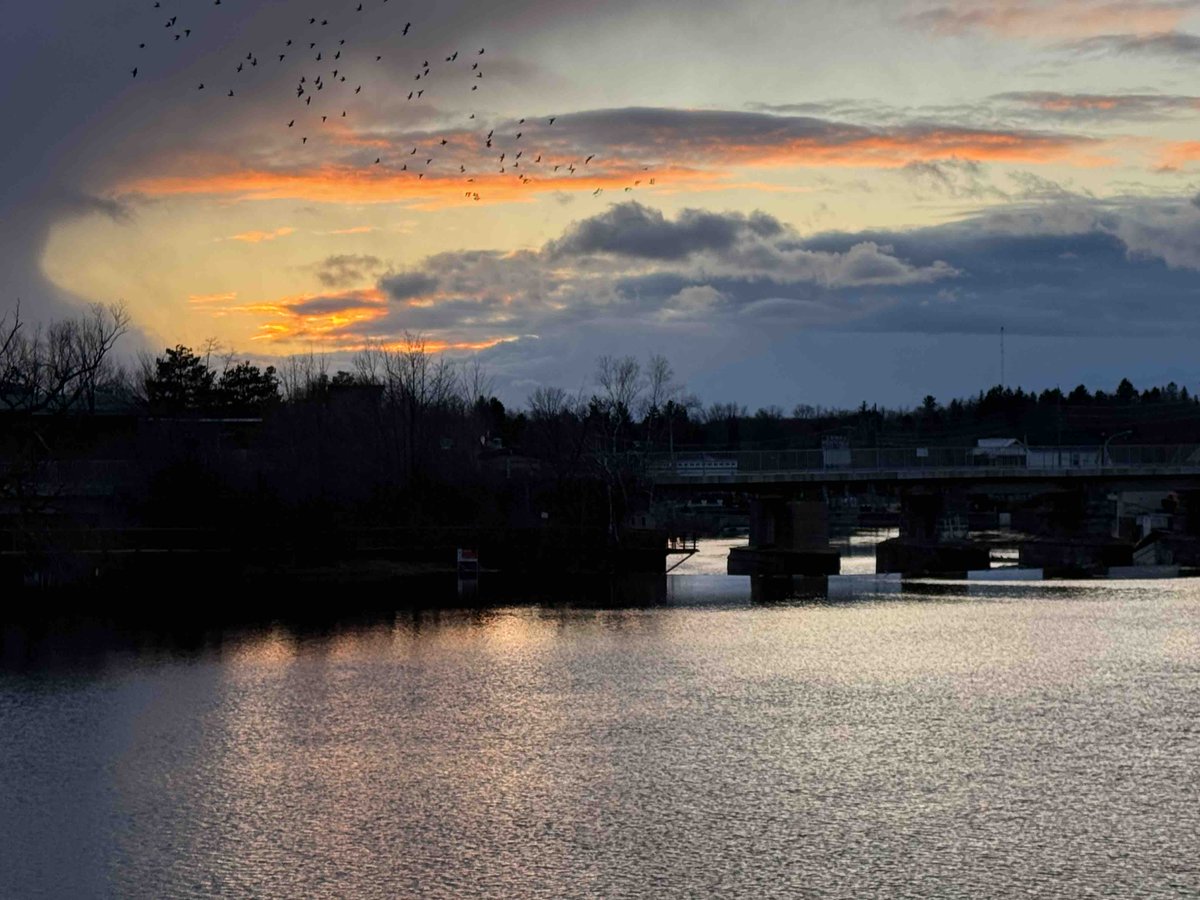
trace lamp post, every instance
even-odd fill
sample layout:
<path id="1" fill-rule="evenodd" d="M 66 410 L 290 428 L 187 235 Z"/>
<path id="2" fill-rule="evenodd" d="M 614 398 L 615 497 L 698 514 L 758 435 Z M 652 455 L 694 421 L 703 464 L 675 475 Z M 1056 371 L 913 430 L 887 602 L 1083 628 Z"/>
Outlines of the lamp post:
<path id="1" fill-rule="evenodd" d="M 1101 461 L 1101 467 L 1102 471 L 1106 467 L 1108 460 L 1108 449 L 1110 442 L 1117 438 L 1130 435 L 1134 432 L 1127 430 L 1112 435 L 1105 439 L 1102 449 Z"/>

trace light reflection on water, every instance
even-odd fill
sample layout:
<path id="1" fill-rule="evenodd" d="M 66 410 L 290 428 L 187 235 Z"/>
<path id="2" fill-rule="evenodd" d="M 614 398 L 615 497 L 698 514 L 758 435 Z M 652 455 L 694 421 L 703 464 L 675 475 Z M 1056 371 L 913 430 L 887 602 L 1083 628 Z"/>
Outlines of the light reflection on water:
<path id="1" fill-rule="evenodd" d="M 831 897 L 1194 896 L 1200 893 L 1200 581 L 913 585 L 898 597 L 754 606 L 730 593 L 710 602 L 631 609 L 527 607 L 382 615 L 347 624 L 298 622 L 152 638 L 115 627 L 70 644 L 74 663 L 48 652 L 55 642 L 26 629 L 6 628 L 0 699 L 0 896 L 206 896 L 411 897 L 827 896 Z"/>
<path id="2" fill-rule="evenodd" d="M 875 547 L 880 542 L 898 535 L 898 529 L 859 529 L 852 534 L 837 536 L 831 539 L 830 544 L 841 551 L 841 574 L 869 574 L 875 572 Z M 698 542 L 698 552 L 681 563 L 672 571 L 681 575 L 704 575 L 724 574 L 730 548 L 748 546 L 748 536 L 728 538 L 706 539 Z M 669 560 L 668 565 L 675 561 Z"/>

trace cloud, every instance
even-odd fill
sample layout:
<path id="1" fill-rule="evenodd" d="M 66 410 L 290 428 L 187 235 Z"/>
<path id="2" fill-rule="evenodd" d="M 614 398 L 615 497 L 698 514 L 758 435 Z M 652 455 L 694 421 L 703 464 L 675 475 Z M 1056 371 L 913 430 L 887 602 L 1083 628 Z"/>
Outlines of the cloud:
<path id="1" fill-rule="evenodd" d="M 1158 203 L 1146 206 L 1139 216 L 1118 216 L 1104 229 L 1122 241 L 1131 259 L 1160 260 L 1170 269 L 1200 271 L 1200 210 L 1193 204 Z"/>
<path id="2" fill-rule="evenodd" d="M 470 251 L 436 254 L 408 273 L 381 277 L 378 290 L 389 299 L 387 310 L 328 331 L 328 339 L 353 345 L 367 338 L 393 340 L 405 331 L 422 331 L 447 344 L 484 344 L 535 333 L 547 337 L 622 321 L 628 331 L 658 335 L 664 340 L 708 332 L 762 336 L 783 329 L 835 328 L 843 331 L 987 334 L 1004 324 L 1011 332 L 1050 335 L 1177 332 L 1180 326 L 1200 332 L 1200 310 L 1194 309 L 1194 271 L 1200 271 L 1200 209 L 1189 201 L 1098 201 L 1051 184 L 1026 186 L 1046 200 L 989 210 L 952 224 L 903 232 L 828 233 L 802 239 L 786 224 L 764 216 L 755 232 L 749 215 L 708 213 L 725 218 L 723 226 L 690 227 L 698 220 L 685 211 L 673 217 L 629 203 L 571 225 L 541 249 L 517 252 Z M 653 249 L 642 253 L 613 234 L 618 222 L 627 222 Z M 1126 321 L 1133 308 L 1144 312 Z"/>
<path id="3" fill-rule="evenodd" d="M 345 288 L 364 281 L 383 267 L 383 262 L 376 256 L 364 254 L 340 254 L 330 256 L 314 266 L 315 274 L 322 285 L 332 288 Z"/>
<path id="4" fill-rule="evenodd" d="M 1196 162 L 1200 161 L 1200 141 L 1179 141 L 1165 143 L 1160 150 L 1159 162 L 1158 167 L 1161 171 L 1174 171 L 1185 168 Z"/>
<path id="5" fill-rule="evenodd" d="M 523 201 L 539 195 L 561 196 L 562 192 L 691 187 L 727 183 L 738 168 L 845 167 L 899 168 L 914 161 L 965 160 L 1034 164 L 1058 162 L 1090 165 L 1105 161 L 1095 156 L 1101 142 L 1090 136 L 1035 129 L 987 128 L 920 120 L 870 126 L 819 118 L 754 111 L 626 107 L 561 114 L 552 128 L 546 123 L 499 122 L 477 132 L 372 130 L 369 138 L 342 129 L 321 152 L 326 161 L 313 166 L 289 160 L 286 155 L 268 165 L 248 165 L 234 158 L 187 159 L 185 170 L 169 159 L 160 164 L 167 170 L 133 173 L 114 188 L 114 193 L 155 196 L 216 195 L 248 200 L 289 198 L 338 203 L 405 203 L 431 205 Z M 488 158 L 481 155 L 489 129 L 495 133 Z M 357 145 L 365 139 L 372 145 L 365 158 Z"/>
<path id="6" fill-rule="evenodd" d="M 1034 39 L 1084 37 L 1115 32 L 1125 32 L 1136 35 L 1161 32 L 1176 28 L 1197 5 L 1193 0 L 959 0 L 909 12 L 901 16 L 901 21 L 910 26 L 945 36 L 955 36 L 979 32 L 984 32 L 1010 38 Z"/>
<path id="7" fill-rule="evenodd" d="M 352 235 L 370 233 L 378 229 L 374 226 L 367 226 L 356 226 L 348 228 L 328 231 L 323 233 L 331 235 Z"/>
<path id="8" fill-rule="evenodd" d="M 665 159 L 681 165 L 770 166 L 838 166 L 899 167 L 913 160 L 957 158 L 1021 162 L 1062 160 L 1087 151 L 1096 141 L 1085 136 L 1032 130 L 975 128 L 940 122 L 916 121 L 872 127 L 807 116 L 774 114 L 758 111 L 708 110 L 635 107 L 574 113 L 563 117 L 564 132 L 585 145 L 605 147 L 608 154 L 643 164 Z"/>
<path id="9" fill-rule="evenodd" d="M 673 218 L 637 203 L 624 203 L 568 226 L 562 235 L 538 249 L 507 253 L 479 250 L 434 254 L 412 270 L 380 276 L 374 295 L 351 291 L 333 296 L 290 298 L 259 309 L 269 319 L 263 339 L 279 342 L 320 339 L 351 347 L 368 339 L 394 341 L 406 331 L 425 332 L 449 345 L 483 345 L 549 330 L 614 318 L 657 324 L 675 322 L 686 328 L 711 325 L 713 321 L 755 318 L 769 309 L 762 301 L 789 300 L 805 304 L 803 321 L 813 324 L 840 320 L 859 305 L 839 297 L 837 291 L 899 289 L 956 279 L 962 273 L 941 259 L 912 262 L 883 241 L 852 241 L 835 250 L 812 248 L 791 228 L 768 214 L 715 213 L 686 208 Z"/>
<path id="10" fill-rule="evenodd" d="M 899 170 L 902 175 L 919 188 L 957 198 L 1007 198 L 1005 193 L 989 183 L 984 166 L 976 161 L 951 159 L 943 161 L 915 161 L 907 164 Z"/>
<path id="11" fill-rule="evenodd" d="M 188 300 L 190 304 L 202 305 L 211 304 L 227 304 L 236 301 L 239 292 L 233 291 L 228 292 L 209 294 L 193 294 L 189 295 Z"/>
<path id="12" fill-rule="evenodd" d="M 287 312 L 296 316 L 311 319 L 317 317 L 333 316 L 339 314 L 352 313 L 363 310 L 373 310 L 375 305 L 359 294 L 317 297 L 295 301 L 285 304 Z"/>
<path id="13" fill-rule="evenodd" d="M 92 214 L 96 213 L 106 216 L 114 222 L 121 224 L 127 224 L 133 221 L 134 210 L 131 203 L 112 197 L 105 197 L 81 191 L 67 191 L 63 198 L 64 207 L 71 212 L 78 214 Z"/>
<path id="14" fill-rule="evenodd" d="M 225 306 L 213 311 L 215 316 L 236 315 L 248 316 L 259 320 L 257 333 L 252 339 L 259 342 L 276 343 L 282 340 L 301 342 L 312 345 L 347 344 L 340 336 L 354 325 L 386 316 L 386 298 L 374 287 L 327 294 L 289 296 L 274 301 Z"/>
<path id="15" fill-rule="evenodd" d="M 247 243 L 257 243 L 273 241 L 281 237 L 287 236 L 295 232 L 295 228 L 284 226 L 271 231 L 254 230 L 230 236 L 226 240 L 237 241 Z"/>
<path id="16" fill-rule="evenodd" d="M 1008 174 L 1010 180 L 1018 189 L 1008 195 L 1010 199 L 1026 201 L 1050 201 L 1069 202 L 1090 199 L 1091 195 L 1073 190 L 1055 181 L 1031 172 L 1019 171 Z"/>
<path id="17" fill-rule="evenodd" d="M 223 312 L 248 316 L 258 323 L 258 341 L 280 352 L 306 345 L 347 353 L 373 342 L 399 347 L 408 332 L 422 333 L 434 349 L 480 353 L 506 389 L 524 394 L 537 383 L 577 384 L 600 353 L 668 351 L 681 371 L 706 372 L 750 365 L 769 347 L 791 347 L 792 373 L 798 355 L 831 343 L 843 348 L 828 364 L 835 373 L 858 347 L 857 365 L 876 372 L 873 354 L 913 342 L 943 357 L 955 346 L 978 348 L 1004 327 L 1011 337 L 1043 341 L 1052 355 L 1089 341 L 1172 342 L 1200 338 L 1200 312 L 1195 303 L 1195 281 L 1200 268 L 1200 208 L 1190 196 L 1166 200 L 1100 200 L 1048 183 L 1031 182 L 1020 188 L 1038 199 L 990 208 L 947 224 L 912 229 L 802 235 L 776 218 L 757 233 L 747 226 L 752 216 L 721 212 L 726 228 L 680 229 L 694 218 L 650 209 L 610 209 L 572 224 L 539 248 L 511 252 L 477 249 L 433 254 L 404 272 L 379 275 L 376 287 L 300 296 L 230 308 Z M 671 254 L 644 255 L 605 238 L 562 249 L 566 241 L 624 220 L 675 239 Z M 715 375 L 709 390 L 722 388 Z"/>
<path id="18" fill-rule="evenodd" d="M 1200 108 L 1200 97 L 1188 95 L 1135 93 L 1117 94 L 1070 93 L 1046 91 L 1027 91 L 995 94 L 991 99 L 1013 104 L 1049 118 L 1097 121 L 1131 121 L 1164 119 L 1179 114 L 1196 113 Z"/>
<path id="19" fill-rule="evenodd" d="M 436 291 L 438 286 L 438 280 L 435 276 L 422 272 L 409 272 L 389 275 L 379 281 L 379 286 L 392 300 L 409 300 Z"/>
<path id="20" fill-rule="evenodd" d="M 1062 48 L 1080 56 L 1090 57 L 1129 56 L 1155 57 L 1180 62 L 1194 62 L 1200 58 L 1200 36 L 1176 30 L 1145 34 L 1132 34 L 1124 33 L 1102 34 L 1082 40 L 1061 45 Z"/>
<path id="21" fill-rule="evenodd" d="M 684 210 L 675 221 L 668 220 L 661 211 L 633 203 L 612 206 L 604 213 L 573 224 L 561 238 L 551 243 L 548 249 L 555 254 L 603 253 L 660 260 L 679 260 L 698 252 L 727 250 L 743 237 L 770 237 L 783 232 L 783 226 L 774 218 L 761 213 L 750 215 L 713 213 L 695 209 Z"/>

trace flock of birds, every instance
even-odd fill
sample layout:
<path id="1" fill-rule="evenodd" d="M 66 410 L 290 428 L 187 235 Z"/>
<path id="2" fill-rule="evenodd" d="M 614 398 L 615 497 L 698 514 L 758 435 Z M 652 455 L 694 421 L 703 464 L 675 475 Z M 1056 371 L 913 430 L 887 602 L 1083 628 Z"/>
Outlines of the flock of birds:
<path id="1" fill-rule="evenodd" d="M 306 36 L 284 38 L 266 59 L 277 67 L 290 61 L 302 63 L 304 71 L 296 72 L 295 97 L 302 107 L 299 114 L 289 114 L 286 129 L 299 129 L 298 142 L 307 146 L 312 128 L 350 118 L 350 108 L 345 99 L 363 94 L 364 84 L 349 78 L 350 51 L 345 37 L 331 37 L 329 18 L 309 16 L 299 23 Z M 498 175 L 510 175 L 526 186 L 536 180 L 530 173 L 539 171 L 559 177 L 574 175 L 597 159 L 595 152 L 574 160 L 548 149 L 530 149 L 526 131 L 536 127 L 540 136 L 556 123 L 557 115 L 529 122 L 521 117 L 510 135 L 498 138 L 495 128 L 477 134 L 481 144 L 469 170 L 462 157 L 447 160 L 443 154 L 455 152 L 449 138 L 443 137 L 432 147 L 413 146 L 397 169 L 423 181 L 427 172 L 462 177 L 465 199 L 478 201 L 477 178 L 492 173 L 484 168 L 492 159 Z M 464 53 L 461 63 L 459 49 L 446 54 L 439 65 L 446 68 L 457 67 L 469 75 L 470 94 L 478 91 L 484 79 L 485 46 Z M 393 88 L 409 102 L 420 102 L 425 96 L 436 69 L 427 57 L 415 71 L 411 84 Z M 232 85 L 226 89 L 229 99 L 239 96 L 238 80 L 246 81 L 260 65 L 259 55 L 251 50 L 232 67 Z M 160 20 L 171 45 L 191 38 L 193 28 L 176 13 Z M 390 0 L 349 0 L 348 5 L 355 15 L 363 14 L 365 5 L 386 6 Z M 623 187 L 627 193 L 644 184 L 656 185 L 656 178 L 646 176 Z M 394 27 L 399 40 L 408 36 L 414 23 L 407 21 Z M 152 9 L 165 16 L 163 4 L 174 5 L 172 0 L 154 0 Z M 383 54 L 365 54 L 365 60 L 382 63 Z M 376 156 L 372 165 L 397 167 Z M 132 66 L 130 75 L 136 79 L 142 66 Z M 145 51 L 150 41 L 141 41 L 137 48 Z M 604 187 L 597 187 L 592 196 L 603 194 Z M 209 90 L 202 81 L 195 90 Z M 467 121 L 478 121 L 473 111 Z M 213 0 L 213 6 L 222 6 L 222 0 Z"/>

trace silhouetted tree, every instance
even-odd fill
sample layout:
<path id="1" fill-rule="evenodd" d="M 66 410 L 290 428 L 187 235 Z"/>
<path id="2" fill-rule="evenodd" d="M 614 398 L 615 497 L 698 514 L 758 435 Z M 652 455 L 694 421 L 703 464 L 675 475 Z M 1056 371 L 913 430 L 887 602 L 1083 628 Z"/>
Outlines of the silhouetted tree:
<path id="1" fill-rule="evenodd" d="M 1138 401 L 1138 393 L 1129 379 L 1125 378 L 1119 383 L 1115 396 L 1116 401 L 1122 405 L 1130 405 Z"/>
<path id="2" fill-rule="evenodd" d="M 244 414 L 260 414 L 280 400 L 279 383 L 274 366 L 269 366 L 263 371 L 246 360 L 225 369 L 217 380 L 215 391 L 216 402 L 223 410 Z M 346 375 L 340 371 L 338 375 Z"/>
<path id="3" fill-rule="evenodd" d="M 203 360 L 188 347 L 178 345 L 166 350 L 163 355 L 155 359 L 152 372 L 145 380 L 145 393 L 152 410 L 161 413 L 179 413 L 209 408 L 214 399 L 215 376 Z"/>
<path id="4" fill-rule="evenodd" d="M 30 329 L 21 317 L 20 306 L 0 318 L 0 403 L 9 409 L 29 413 L 49 411 L 94 411 L 99 391 L 116 382 L 116 372 L 109 356 L 117 341 L 129 330 L 130 317 L 123 304 L 108 305 L 94 304 L 82 315 Z"/>

